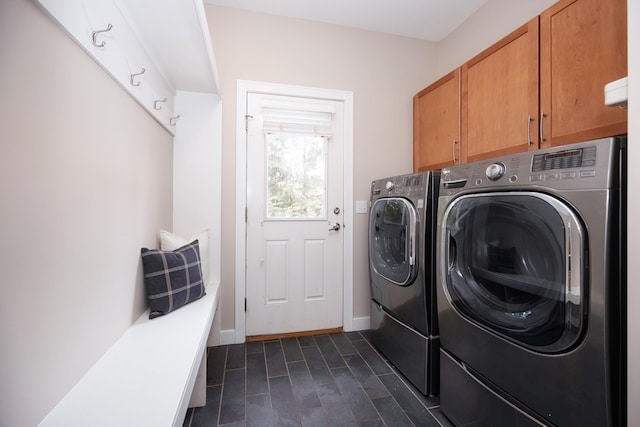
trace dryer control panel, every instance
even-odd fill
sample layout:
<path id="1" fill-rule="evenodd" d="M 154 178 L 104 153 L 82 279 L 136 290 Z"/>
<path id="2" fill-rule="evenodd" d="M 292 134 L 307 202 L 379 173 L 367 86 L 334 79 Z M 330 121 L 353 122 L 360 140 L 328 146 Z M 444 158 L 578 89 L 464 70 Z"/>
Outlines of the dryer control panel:
<path id="1" fill-rule="evenodd" d="M 613 164 L 612 159 L 618 158 L 613 153 L 620 148 L 625 138 L 606 138 L 563 146 L 520 153 L 444 168 L 441 173 L 440 196 L 451 196 L 465 192 L 493 188 L 497 189 L 533 187 L 545 187 L 558 190 L 608 188 L 617 185 L 613 182 L 617 173 L 611 171 L 619 169 L 619 165 Z"/>

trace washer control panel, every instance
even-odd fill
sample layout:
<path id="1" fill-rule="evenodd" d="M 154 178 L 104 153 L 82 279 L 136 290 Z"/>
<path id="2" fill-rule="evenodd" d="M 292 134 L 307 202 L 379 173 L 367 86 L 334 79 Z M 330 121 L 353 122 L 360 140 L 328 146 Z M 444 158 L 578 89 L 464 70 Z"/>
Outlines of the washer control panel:
<path id="1" fill-rule="evenodd" d="M 410 174 L 377 180 L 372 182 L 371 187 L 371 198 L 395 196 L 408 197 L 424 196 L 428 174 L 434 172 L 419 172 L 421 173 Z"/>

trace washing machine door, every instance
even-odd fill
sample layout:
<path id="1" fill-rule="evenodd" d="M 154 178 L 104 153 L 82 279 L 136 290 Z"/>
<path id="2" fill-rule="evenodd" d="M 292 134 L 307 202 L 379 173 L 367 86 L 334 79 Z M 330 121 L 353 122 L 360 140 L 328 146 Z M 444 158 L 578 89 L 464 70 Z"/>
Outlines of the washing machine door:
<path id="1" fill-rule="evenodd" d="M 407 199 L 395 197 L 376 199 L 371 208 L 369 227 L 369 249 L 371 274 L 397 285 L 402 286 L 408 286 L 412 284 L 418 274 L 416 239 L 417 211 L 413 204 Z"/>
<path id="2" fill-rule="evenodd" d="M 471 322 L 516 344 L 542 353 L 555 353 L 567 350 L 577 343 L 585 326 L 586 288 L 583 279 L 586 275 L 584 261 L 587 257 L 586 237 L 580 219 L 570 207 L 558 199 L 545 194 L 530 192 L 512 192 L 508 193 L 492 193 L 462 196 L 452 201 L 444 213 L 441 240 L 445 276 L 443 284 L 446 297 L 457 312 Z"/>

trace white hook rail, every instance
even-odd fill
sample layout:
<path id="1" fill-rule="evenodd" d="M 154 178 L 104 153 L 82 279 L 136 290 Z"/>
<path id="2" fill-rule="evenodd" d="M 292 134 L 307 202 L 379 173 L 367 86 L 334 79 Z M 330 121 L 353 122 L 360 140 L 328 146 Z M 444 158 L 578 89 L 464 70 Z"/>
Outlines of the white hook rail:
<path id="1" fill-rule="evenodd" d="M 219 93 L 219 82 L 204 7 L 202 0 L 164 0 L 161 12 L 150 14 L 157 1 L 153 0 L 35 0 L 53 19 L 57 21 L 85 52 L 89 55 L 146 111 L 171 134 L 176 134 L 177 115 L 174 111 L 174 96 L 181 90 L 209 93 Z M 185 40 L 190 48 L 185 52 L 184 43 L 176 40 Z M 184 72 L 185 64 L 192 69 L 188 73 Z M 182 57 L 184 61 L 175 61 Z M 140 74 L 144 68 L 144 76 Z"/>

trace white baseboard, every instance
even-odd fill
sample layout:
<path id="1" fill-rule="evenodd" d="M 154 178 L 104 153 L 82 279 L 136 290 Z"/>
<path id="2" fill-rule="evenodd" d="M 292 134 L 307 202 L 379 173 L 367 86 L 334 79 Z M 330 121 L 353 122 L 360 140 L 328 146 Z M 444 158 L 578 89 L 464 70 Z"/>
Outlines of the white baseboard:
<path id="1" fill-rule="evenodd" d="M 235 339 L 236 335 L 235 330 L 221 330 L 219 335 L 220 339 L 220 345 L 225 345 L 236 344 L 236 340 Z"/>
<path id="2" fill-rule="evenodd" d="M 352 322 L 353 331 L 367 330 L 370 329 L 370 317 L 360 317 L 356 318 L 353 318 L 353 324 Z"/>

